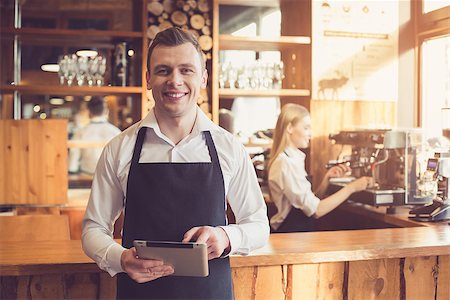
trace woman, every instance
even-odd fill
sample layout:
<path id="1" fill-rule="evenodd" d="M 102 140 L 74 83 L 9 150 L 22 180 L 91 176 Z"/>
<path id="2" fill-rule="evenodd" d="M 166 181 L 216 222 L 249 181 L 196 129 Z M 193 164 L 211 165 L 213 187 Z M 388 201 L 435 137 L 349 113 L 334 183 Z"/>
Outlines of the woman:
<path id="1" fill-rule="evenodd" d="M 269 185 L 271 197 L 278 211 L 270 220 L 273 232 L 287 232 L 312 231 L 312 218 L 320 218 L 334 209 L 346 200 L 352 193 L 363 190 L 373 185 L 372 177 L 362 177 L 350 183 L 337 192 L 321 200 L 325 195 L 329 180 L 333 177 L 341 177 L 351 169 L 345 165 L 335 166 L 329 169 L 315 192 L 311 191 L 311 185 L 307 178 L 307 174 L 305 170 L 305 154 L 300 150 L 308 147 L 312 135 L 311 120 L 308 110 L 302 106 L 293 103 L 284 105 L 276 123 L 270 160 L 268 164 L 269 174 Z"/>

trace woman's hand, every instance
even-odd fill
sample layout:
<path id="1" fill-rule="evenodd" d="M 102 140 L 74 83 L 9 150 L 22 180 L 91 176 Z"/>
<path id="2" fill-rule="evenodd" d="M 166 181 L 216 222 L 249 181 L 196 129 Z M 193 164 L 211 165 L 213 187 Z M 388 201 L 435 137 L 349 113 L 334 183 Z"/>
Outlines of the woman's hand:
<path id="1" fill-rule="evenodd" d="M 332 167 L 326 172 L 325 176 L 328 180 L 330 178 L 343 177 L 346 173 L 351 171 L 351 168 L 346 164 L 340 164 Z"/>
<path id="2" fill-rule="evenodd" d="M 348 184 L 349 187 L 351 188 L 352 192 L 356 192 L 361 191 L 374 186 L 374 181 L 373 177 L 364 176 L 357 179 Z"/>
<path id="3" fill-rule="evenodd" d="M 138 258 L 134 247 L 124 251 L 121 256 L 121 265 L 123 270 L 134 280 L 139 283 L 143 283 L 151 281 L 156 279 L 162 277 L 170 275 L 174 273 L 174 269 L 170 266 L 164 264 L 164 262 L 159 260 L 143 259 Z"/>

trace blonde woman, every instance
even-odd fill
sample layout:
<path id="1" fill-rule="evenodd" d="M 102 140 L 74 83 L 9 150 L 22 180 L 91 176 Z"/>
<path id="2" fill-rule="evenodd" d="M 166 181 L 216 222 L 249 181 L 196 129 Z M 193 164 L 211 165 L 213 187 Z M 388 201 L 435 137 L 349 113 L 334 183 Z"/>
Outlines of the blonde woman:
<path id="1" fill-rule="evenodd" d="M 269 185 L 271 197 L 278 211 L 270 220 L 272 232 L 287 232 L 308 231 L 312 230 L 312 218 L 320 218 L 334 209 L 346 200 L 352 193 L 363 190 L 373 185 L 372 177 L 362 177 L 350 183 L 336 193 L 324 198 L 330 177 L 342 177 L 350 168 L 345 165 L 334 166 L 328 170 L 317 189 L 313 193 L 305 168 L 305 154 L 300 150 L 308 147 L 312 135 L 311 120 L 308 110 L 303 106 L 295 104 L 284 105 L 278 118 L 275 130 L 271 155 L 268 166 L 269 172 Z"/>

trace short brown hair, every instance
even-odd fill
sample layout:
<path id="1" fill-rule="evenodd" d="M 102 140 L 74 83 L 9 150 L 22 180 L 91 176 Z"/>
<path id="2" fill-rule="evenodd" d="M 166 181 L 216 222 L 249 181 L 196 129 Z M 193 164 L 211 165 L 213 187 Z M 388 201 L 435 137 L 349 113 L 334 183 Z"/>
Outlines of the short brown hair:
<path id="1" fill-rule="evenodd" d="M 92 116 L 102 116 L 105 111 L 106 105 L 103 98 L 101 97 L 92 97 L 90 101 L 89 101 L 87 105 L 89 112 L 91 115 Z"/>
<path id="2" fill-rule="evenodd" d="M 204 70 L 206 65 L 203 51 L 202 51 L 198 41 L 190 32 L 185 31 L 180 28 L 176 27 L 172 27 L 158 33 L 152 41 L 149 46 L 147 54 L 147 71 L 150 72 L 150 61 L 153 51 L 158 45 L 171 46 L 178 46 L 187 43 L 191 43 L 195 48 L 199 54 L 202 68 Z"/>

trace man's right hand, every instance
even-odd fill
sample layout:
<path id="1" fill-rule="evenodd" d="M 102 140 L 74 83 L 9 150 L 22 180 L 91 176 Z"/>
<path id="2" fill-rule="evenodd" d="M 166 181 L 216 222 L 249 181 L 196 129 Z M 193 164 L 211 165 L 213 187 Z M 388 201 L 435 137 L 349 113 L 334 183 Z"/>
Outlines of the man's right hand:
<path id="1" fill-rule="evenodd" d="M 174 269 L 168 265 L 164 265 L 164 262 L 159 260 L 143 259 L 138 258 L 136 250 L 134 247 L 124 251 L 121 256 L 121 264 L 122 268 L 129 276 L 132 279 L 139 283 L 143 283 L 151 281 L 156 279 L 162 277 L 170 275 L 174 273 Z"/>

